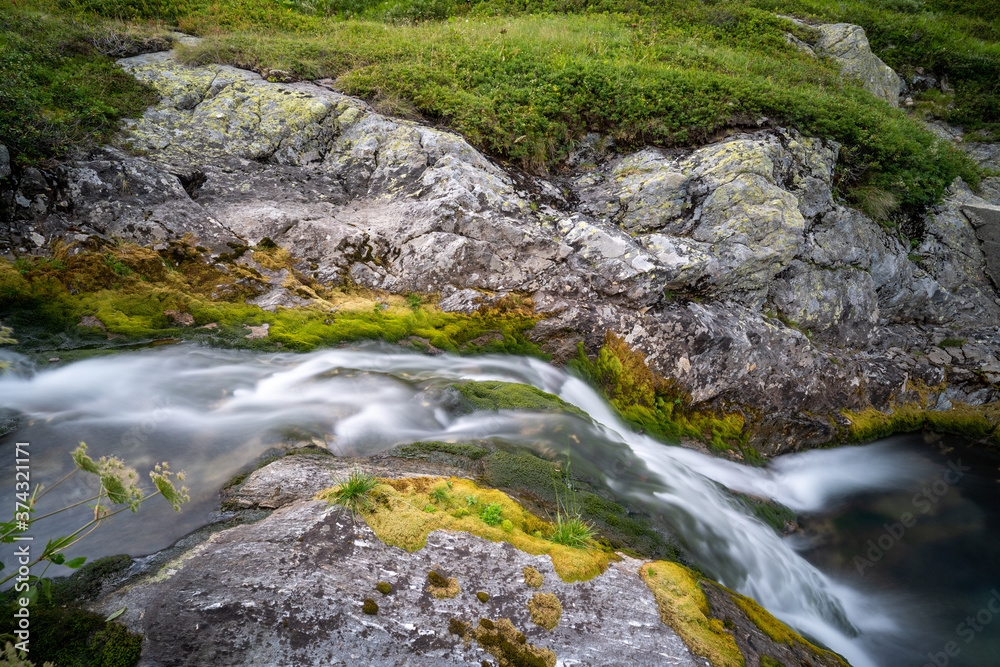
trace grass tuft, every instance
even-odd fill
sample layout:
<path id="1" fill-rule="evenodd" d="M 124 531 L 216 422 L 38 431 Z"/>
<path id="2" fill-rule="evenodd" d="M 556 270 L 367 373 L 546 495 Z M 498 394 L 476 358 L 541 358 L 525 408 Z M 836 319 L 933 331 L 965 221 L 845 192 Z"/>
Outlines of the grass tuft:
<path id="1" fill-rule="evenodd" d="M 328 497 L 328 502 L 332 505 L 336 505 L 344 507 L 356 514 L 372 508 L 373 504 L 370 493 L 379 484 L 379 480 L 370 474 L 356 467 L 331 491 Z"/>

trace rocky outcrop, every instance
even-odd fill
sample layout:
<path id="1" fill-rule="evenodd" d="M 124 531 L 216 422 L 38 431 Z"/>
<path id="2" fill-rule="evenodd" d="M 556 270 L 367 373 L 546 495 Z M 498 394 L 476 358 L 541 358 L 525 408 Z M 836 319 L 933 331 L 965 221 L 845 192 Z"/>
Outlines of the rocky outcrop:
<path id="1" fill-rule="evenodd" d="M 837 24 L 822 24 L 814 27 L 819 33 L 819 38 L 814 47 L 819 54 L 828 56 L 836 61 L 844 75 L 857 79 L 865 89 L 894 106 L 898 106 L 899 95 L 902 89 L 902 82 L 897 74 L 871 51 L 864 29 L 856 25 L 839 23 Z"/>
<path id="2" fill-rule="evenodd" d="M 575 354 L 577 341 L 595 353 L 608 329 L 642 352 L 654 370 L 681 383 L 699 409 L 745 412 L 754 428 L 753 440 L 769 453 L 834 439 L 843 423 L 840 409 L 889 409 L 920 380 L 955 401 L 977 404 L 997 400 L 997 384 L 980 370 L 983 356 L 951 355 L 936 345 L 947 338 L 975 342 L 995 361 L 1000 313 L 996 290 L 984 273 L 990 241 L 978 221 L 988 205 L 957 184 L 948 199 L 925 219 L 926 232 L 916 247 L 833 198 L 833 174 L 840 146 L 783 129 L 738 134 L 696 150 L 656 150 L 615 156 L 600 139 L 588 140 L 567 176 L 548 180 L 506 172 L 452 133 L 375 114 L 366 105 L 315 83 L 273 84 L 250 72 L 220 66 L 184 67 L 163 53 L 122 60 L 123 67 L 162 92 L 160 103 L 126 126 L 121 143 L 52 170 L 24 170 L 4 200 L 11 220 L 0 232 L 8 253 L 37 252 L 57 238 L 82 242 L 118 238 L 161 247 L 189 233 L 215 255 L 269 238 L 298 258 L 294 269 L 322 283 L 344 281 L 393 292 L 440 292 L 445 310 L 473 310 L 496 295 L 515 291 L 532 297 L 541 320 L 531 335 L 559 361 Z M 270 308 L 305 303 L 284 291 L 285 274 L 275 272 L 259 305 Z"/>
<path id="3" fill-rule="evenodd" d="M 820 665 L 845 665 L 838 657 L 795 638 L 779 642 L 736 604 L 738 595 L 708 580 L 703 581 L 712 602 L 695 615 L 664 614 L 663 605 L 688 604 L 701 578 L 692 574 L 654 589 L 638 570 L 650 562 L 608 553 L 609 565 L 581 581 L 564 581 L 549 555 L 530 555 L 502 538 L 490 540 L 457 529 L 429 532 L 425 545 L 410 551 L 384 543 L 386 524 L 369 513 L 356 514 L 314 498 L 314 487 L 336 485 L 335 471 L 364 469 L 389 479 L 410 478 L 414 489 L 461 482 L 457 479 L 414 477 L 417 467 L 429 468 L 432 464 L 389 458 L 350 460 L 307 454 L 284 457 L 254 472 L 229 496 L 254 500 L 248 506 L 277 508 L 267 517 L 225 529 L 204 529 L 163 553 L 140 559 L 125 582 L 118 579 L 89 608 L 105 616 L 118 611 L 118 621 L 144 637 L 139 666 L 282 664 L 309 665 L 438 665 L 500 664 L 674 665 L 708 667 L 708 660 L 694 651 L 715 655 L 706 637 L 728 647 L 734 657 L 753 665 L 765 655 L 785 662 L 804 661 Z M 589 558 L 593 551 L 558 546 L 560 559 Z M 710 626 L 690 648 L 685 643 L 689 623 Z M 658 563 L 662 570 L 690 573 L 683 565 Z M 507 644 L 485 632 L 506 627 Z M 769 622 L 794 637 L 788 628 L 768 616 Z M 435 580 L 448 584 L 446 592 L 435 590 Z M 282 488 L 278 494 L 266 492 L 274 484 Z M 524 651 L 531 659 L 516 659 Z"/>

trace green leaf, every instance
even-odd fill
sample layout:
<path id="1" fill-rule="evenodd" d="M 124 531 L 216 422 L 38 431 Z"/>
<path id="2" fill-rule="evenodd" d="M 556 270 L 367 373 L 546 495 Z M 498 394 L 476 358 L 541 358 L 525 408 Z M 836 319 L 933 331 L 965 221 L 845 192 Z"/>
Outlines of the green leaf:
<path id="1" fill-rule="evenodd" d="M 51 579 L 45 578 L 40 580 L 41 585 L 42 587 L 43 593 L 47 601 L 51 604 L 52 600 L 51 589 Z"/>
<path id="2" fill-rule="evenodd" d="M 33 605 L 37 600 L 38 590 L 37 586 L 31 586 L 23 596 L 29 600 L 29 605 Z"/>
<path id="3" fill-rule="evenodd" d="M 56 553 L 58 554 L 52 554 L 47 558 L 53 563 L 59 565 L 63 564 L 65 561 L 65 555 Z"/>
<path id="4" fill-rule="evenodd" d="M 86 561 L 86 557 L 82 557 L 75 558 L 65 563 L 66 566 L 73 569 L 76 569 L 82 566 Z"/>
<path id="5" fill-rule="evenodd" d="M 109 622 L 119 617 L 126 611 L 127 607 L 123 606 L 123 607 L 116 611 L 110 614 L 105 620 L 105 622 Z"/>

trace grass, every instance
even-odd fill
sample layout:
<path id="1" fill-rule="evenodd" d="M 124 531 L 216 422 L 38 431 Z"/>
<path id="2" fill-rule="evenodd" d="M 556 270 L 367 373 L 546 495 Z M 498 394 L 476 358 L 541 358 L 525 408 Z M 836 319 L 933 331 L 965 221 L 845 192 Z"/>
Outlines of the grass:
<path id="1" fill-rule="evenodd" d="M 69 20 L 63 15 L 26 11 L 23 3 L 12 3 L 0 13 L 0 118 L 0 142 L 7 146 L 15 162 L 23 165 L 66 153 L 72 147 L 83 147 L 108 140 L 113 134 L 120 118 L 138 115 L 158 98 L 153 90 L 114 67 L 112 59 L 101 52 L 101 33 L 88 25 Z M 124 37 L 125 27 L 110 32 Z"/>
<path id="2" fill-rule="evenodd" d="M 371 491 L 379 484 L 378 480 L 370 474 L 356 467 L 335 487 L 329 493 L 327 498 L 330 504 L 344 507 L 357 514 L 372 507 Z"/>
<path id="3" fill-rule="evenodd" d="M 605 132 L 622 150 L 643 145 L 678 146 L 711 141 L 727 131 L 752 126 L 763 116 L 813 135 L 835 139 L 845 145 L 839 181 L 841 192 L 882 217 L 915 210 L 935 201 L 956 175 L 974 184 L 979 173 L 963 153 L 938 140 L 902 111 L 875 100 L 855 82 L 843 79 L 832 64 L 807 57 L 785 41 L 786 31 L 811 40 L 810 31 L 775 16 L 774 12 L 827 21 L 850 20 L 864 25 L 877 52 L 905 74 L 920 66 L 948 78 L 955 91 L 946 103 L 935 106 L 950 120 L 989 134 L 1000 132 L 1000 47 L 996 43 L 1000 23 L 981 0 L 965 5 L 954 0 L 716 0 L 511 0 L 459 3 L 444 0 L 24 0 L 69 25 L 55 10 L 72 12 L 89 23 L 107 20 L 163 20 L 207 38 L 202 44 L 182 51 L 186 62 L 222 62 L 256 69 L 275 68 L 306 78 L 331 77 L 345 91 L 401 112 L 448 124 L 485 151 L 539 173 L 554 168 L 586 132 Z M 88 93 L 82 109 L 108 98 Z M 31 88 L 27 79 L 16 90 Z"/>

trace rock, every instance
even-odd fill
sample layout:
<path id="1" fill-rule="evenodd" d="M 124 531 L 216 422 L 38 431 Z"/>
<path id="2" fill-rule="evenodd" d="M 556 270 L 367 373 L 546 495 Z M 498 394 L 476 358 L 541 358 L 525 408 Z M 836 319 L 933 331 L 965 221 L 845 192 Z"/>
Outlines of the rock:
<path id="1" fill-rule="evenodd" d="M 813 26 L 821 35 L 815 46 L 816 53 L 828 56 L 837 62 L 843 74 L 859 80 L 864 88 L 876 96 L 894 106 L 898 106 L 898 100 L 902 87 L 902 83 L 898 75 L 871 51 L 864 29 L 859 26 L 843 23 Z"/>
<path id="2" fill-rule="evenodd" d="M 481 661 L 483 650 L 449 632 L 451 618 L 474 623 L 481 617 L 510 619 L 531 644 L 554 651 L 561 661 L 604 665 L 673 664 L 691 667 L 699 664 L 674 631 L 661 622 L 654 596 L 636 573 L 641 561 L 626 558 L 589 582 L 561 582 L 548 557 L 527 555 L 506 543 L 493 543 L 465 533 L 438 531 L 429 535 L 426 546 L 413 554 L 381 542 L 366 525 L 343 512 L 327 512 L 325 502 L 298 500 L 279 509 L 266 519 L 220 532 L 163 568 L 158 575 L 104 597 L 97 606 L 104 614 L 126 607 L 119 621 L 144 634 L 142 664 L 178 663 L 177 636 L 185 636 L 182 664 L 202 664 L 208 655 L 221 664 L 268 664 L 327 665 L 332 664 L 460 666 Z M 532 624 L 528 603 L 535 591 L 519 582 L 522 568 L 532 565 L 545 575 L 546 592 L 556 595 L 564 607 L 558 626 L 550 631 Z M 427 592 L 427 572 L 440 569 L 457 578 L 461 592 L 453 599 L 437 599 Z M 364 615 L 363 604 L 381 580 L 393 585 L 393 594 L 379 598 L 377 615 Z M 476 591 L 489 591 L 488 602 L 479 602 Z M 609 644 L 608 635 L 628 640 Z"/>
<path id="3" fill-rule="evenodd" d="M 6 146 L 0 143 L 0 181 L 6 179 L 12 175 L 12 172 L 10 164 L 10 157 L 9 152 Z"/>
<path id="4" fill-rule="evenodd" d="M 166 310 L 163 314 L 170 319 L 172 323 L 182 326 L 189 326 L 193 325 L 195 321 L 193 316 L 189 313 L 185 312 L 180 312 L 173 310 Z"/>
<path id="5" fill-rule="evenodd" d="M 265 322 L 264 324 L 257 326 L 248 326 L 246 327 L 251 332 L 244 337 L 251 340 L 265 338 L 268 336 L 270 324 Z"/>
<path id="6" fill-rule="evenodd" d="M 815 335 L 821 340 L 861 347 L 870 343 L 876 332 L 879 314 L 875 285 L 870 273 L 852 267 L 837 269 L 817 268 L 796 260 L 771 284 L 770 297 L 778 310 L 801 329 Z"/>

